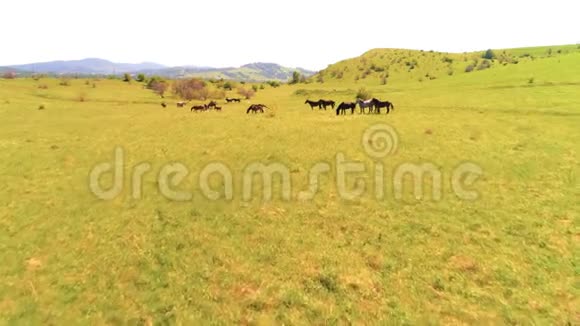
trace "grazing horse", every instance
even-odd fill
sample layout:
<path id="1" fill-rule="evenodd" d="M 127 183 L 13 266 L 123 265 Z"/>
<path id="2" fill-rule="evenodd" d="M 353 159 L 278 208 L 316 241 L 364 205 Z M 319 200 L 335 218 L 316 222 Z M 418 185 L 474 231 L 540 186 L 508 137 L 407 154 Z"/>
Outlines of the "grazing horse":
<path id="1" fill-rule="evenodd" d="M 234 102 L 239 102 L 242 100 L 239 98 L 225 98 L 225 99 L 227 103 Z"/>
<path id="2" fill-rule="evenodd" d="M 190 112 L 194 111 L 196 112 L 200 111 L 204 111 L 206 110 L 206 106 L 204 105 L 197 105 L 193 106 L 190 110 Z"/>
<path id="3" fill-rule="evenodd" d="M 180 102 L 175 103 L 177 104 L 177 107 L 183 107 L 188 103 L 184 101 L 180 101 Z"/>
<path id="4" fill-rule="evenodd" d="M 315 101 L 307 100 L 306 99 L 305 104 L 309 104 L 311 108 L 312 111 L 314 107 L 318 107 L 320 110 L 322 107 L 322 105 L 320 99 L 319 101 Z"/>
<path id="5" fill-rule="evenodd" d="M 380 114 L 380 109 L 384 107 L 385 109 L 386 107 L 386 113 L 387 115 L 390 111 L 390 108 L 394 110 L 394 106 L 391 102 L 387 101 L 385 101 L 383 102 L 375 98 L 372 99 L 373 104 L 376 109 L 377 113 Z"/>
<path id="6" fill-rule="evenodd" d="M 335 101 L 329 100 L 328 101 L 326 100 L 320 99 L 322 100 L 319 100 L 321 106 L 326 110 L 327 105 L 328 106 L 332 106 L 331 107 L 333 110 L 335 106 Z"/>
<path id="7" fill-rule="evenodd" d="M 264 113 L 264 108 L 268 108 L 268 107 L 262 104 L 252 104 L 247 110 L 246 112 L 247 114 L 251 112 L 249 111 L 252 111 L 252 113 L 256 113 L 261 112 L 259 113 Z"/>
<path id="8" fill-rule="evenodd" d="M 217 104 L 215 101 L 210 101 L 208 105 L 207 103 L 207 107 L 208 109 L 210 108 L 214 108 L 218 105 Z"/>
<path id="9" fill-rule="evenodd" d="M 354 114 L 354 111 L 356 107 L 356 103 L 350 102 L 343 102 L 339 104 L 336 110 L 336 113 L 337 115 L 342 114 L 346 114 L 346 110 L 350 109 L 351 110 L 351 114 Z"/>
<path id="10" fill-rule="evenodd" d="M 367 108 L 369 109 L 369 113 L 372 113 L 374 108 L 374 103 L 372 99 L 368 100 L 363 100 L 359 98 L 357 98 L 356 103 L 359 105 L 360 109 L 360 113 L 365 113 L 365 109 Z"/>
<path id="11" fill-rule="evenodd" d="M 222 108 L 218 106 L 216 106 L 215 105 L 214 110 L 221 112 Z"/>
<path id="12" fill-rule="evenodd" d="M 167 108 L 165 107 L 167 106 L 165 102 L 162 102 L 161 105 L 163 108 Z"/>

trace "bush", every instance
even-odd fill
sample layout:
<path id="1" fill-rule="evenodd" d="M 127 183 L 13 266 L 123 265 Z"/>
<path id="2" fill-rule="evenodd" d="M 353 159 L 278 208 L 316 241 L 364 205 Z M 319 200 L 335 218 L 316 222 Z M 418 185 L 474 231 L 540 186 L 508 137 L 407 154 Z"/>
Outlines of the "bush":
<path id="1" fill-rule="evenodd" d="M 470 73 L 468 72 L 472 72 L 475 68 L 474 65 L 471 64 L 469 65 L 465 68 L 465 72 Z"/>
<path id="2" fill-rule="evenodd" d="M 256 93 L 258 91 L 259 87 L 258 85 L 252 85 L 252 90 Z"/>
<path id="3" fill-rule="evenodd" d="M 372 98 L 372 93 L 365 88 L 363 87 L 358 90 L 358 91 L 355 98 L 358 99 L 367 100 Z"/>
<path id="4" fill-rule="evenodd" d="M 178 80 L 174 82 L 173 87 L 173 93 L 179 97 L 186 100 L 191 100 L 195 99 L 199 100 L 203 100 L 207 99 L 209 95 L 209 91 L 207 90 L 205 82 L 203 80 L 195 78 L 183 80 Z"/>
<path id="5" fill-rule="evenodd" d="M 168 83 L 160 77 L 156 76 L 153 76 L 148 82 L 146 87 L 149 89 L 153 90 L 154 92 L 162 97 L 164 96 L 164 94 L 169 87 Z M 95 85 L 92 87 L 96 87 Z"/>
<path id="6" fill-rule="evenodd" d="M 139 82 L 143 82 L 147 79 L 146 78 L 145 74 L 141 73 L 139 73 L 136 78 L 137 81 Z"/>
<path id="7" fill-rule="evenodd" d="M 250 89 L 247 89 L 243 87 L 239 87 L 237 91 L 238 93 L 239 94 L 243 96 L 247 99 L 249 99 L 254 96 L 255 93 L 254 90 Z"/>
<path id="8" fill-rule="evenodd" d="M 386 85 L 388 82 L 388 77 L 384 76 L 381 78 L 381 85 Z"/>
<path id="9" fill-rule="evenodd" d="M 16 78 L 16 74 L 13 72 L 8 71 L 2 74 L 4 75 L 2 77 L 5 79 L 14 79 Z"/>
<path id="10" fill-rule="evenodd" d="M 223 89 L 226 90 L 232 90 L 233 88 L 233 86 L 231 82 L 230 81 L 226 81 L 223 85 Z"/>
<path id="11" fill-rule="evenodd" d="M 534 78 L 533 77 L 529 79 L 528 82 L 529 84 L 533 84 L 534 82 Z"/>
<path id="12" fill-rule="evenodd" d="M 79 102 L 83 102 L 87 101 L 87 97 L 86 93 L 82 92 L 78 94 L 77 99 Z"/>
<path id="13" fill-rule="evenodd" d="M 40 84 L 36 87 L 38 87 L 38 89 L 48 89 L 48 85 L 44 84 Z"/>
<path id="14" fill-rule="evenodd" d="M 491 67 L 491 62 L 489 60 L 485 59 L 486 60 L 483 60 L 480 64 L 477 69 L 480 70 L 482 70 L 487 69 Z"/>
<path id="15" fill-rule="evenodd" d="M 274 88 L 276 88 L 280 86 L 280 82 L 276 81 L 268 81 L 267 84 Z"/>
<path id="16" fill-rule="evenodd" d="M 125 73 L 123 76 L 123 81 L 126 82 L 130 82 L 131 80 L 132 79 L 130 74 L 129 73 Z"/>
<path id="17" fill-rule="evenodd" d="M 495 56 L 494 52 L 490 49 L 488 49 L 482 56 L 482 58 L 490 60 L 495 58 Z"/>
<path id="18" fill-rule="evenodd" d="M 296 84 L 303 81 L 304 76 L 301 75 L 298 71 L 294 71 L 291 78 L 289 82 L 289 84 Z"/>
<path id="19" fill-rule="evenodd" d="M 62 86 L 70 86 L 71 83 L 69 82 L 71 81 L 65 78 L 64 78 L 60 80 L 59 85 Z"/>

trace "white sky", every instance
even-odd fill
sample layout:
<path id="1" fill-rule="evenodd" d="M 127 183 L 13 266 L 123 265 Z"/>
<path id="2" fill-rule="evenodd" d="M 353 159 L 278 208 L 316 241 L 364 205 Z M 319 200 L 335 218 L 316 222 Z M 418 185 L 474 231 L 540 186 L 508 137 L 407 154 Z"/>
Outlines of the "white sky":
<path id="1" fill-rule="evenodd" d="M 5 65 L 56 60 L 68 60 L 96 57 L 118 62 L 133 63 L 151 61 L 167 65 L 236 66 L 253 62 L 273 62 L 292 67 L 301 67 L 317 70 L 337 61 L 359 55 L 372 48 L 382 47 L 418 49 L 457 52 L 487 49 L 542 45 L 574 44 L 580 41 L 579 0 L 526 1 L 504 0 L 462 1 L 446 0 L 430 1 L 408 0 L 307 1 L 210 0 L 195 1 L 175 0 L 140 1 L 126 0 L 0 0 L 0 65 Z"/>

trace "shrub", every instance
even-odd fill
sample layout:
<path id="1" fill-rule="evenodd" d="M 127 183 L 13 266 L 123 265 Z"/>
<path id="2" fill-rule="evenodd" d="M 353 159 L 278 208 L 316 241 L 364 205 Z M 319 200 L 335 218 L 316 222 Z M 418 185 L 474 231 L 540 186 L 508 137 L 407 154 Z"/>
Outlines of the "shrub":
<path id="1" fill-rule="evenodd" d="M 252 84 L 252 90 L 255 92 L 257 92 L 259 88 L 259 86 L 254 84 L 253 86 Z"/>
<path id="2" fill-rule="evenodd" d="M 130 74 L 129 73 L 125 73 L 123 76 L 123 81 L 126 82 L 130 82 L 131 80 L 132 79 Z"/>
<path id="3" fill-rule="evenodd" d="M 230 81 L 226 81 L 223 85 L 223 89 L 228 90 L 232 90 L 233 88 L 233 86 L 231 82 Z"/>
<path id="4" fill-rule="evenodd" d="M 39 105 L 38 110 L 44 110 L 45 109 L 45 105 L 44 104 L 40 104 L 42 105 Z"/>
<path id="5" fill-rule="evenodd" d="M 388 77 L 384 76 L 381 78 L 381 85 L 386 85 L 388 82 Z"/>
<path id="6" fill-rule="evenodd" d="M 137 81 L 139 82 L 143 82 L 147 79 L 146 78 L 145 74 L 141 73 L 139 73 L 136 78 Z"/>
<path id="7" fill-rule="evenodd" d="M 487 69 L 491 67 L 491 62 L 489 60 L 485 59 L 486 60 L 483 60 L 480 64 L 477 69 L 480 70 L 482 70 Z"/>
<path id="8" fill-rule="evenodd" d="M 5 79 L 14 79 L 16 78 L 16 74 L 14 72 L 8 71 L 6 72 L 4 72 L 2 76 Z"/>
<path id="9" fill-rule="evenodd" d="M 442 62 L 451 64 L 452 62 L 453 64 L 453 59 L 448 57 L 444 57 L 442 60 Z"/>
<path id="10" fill-rule="evenodd" d="M 295 84 L 299 82 L 300 76 L 299 72 L 298 71 L 294 71 L 292 74 L 292 76 L 289 82 L 289 84 Z"/>
<path id="11" fill-rule="evenodd" d="M 48 89 L 48 85 L 44 84 L 40 84 L 36 87 L 38 87 L 38 89 Z"/>
<path id="12" fill-rule="evenodd" d="M 163 97 L 165 93 L 169 86 L 167 82 L 161 78 L 157 76 L 154 76 L 148 81 L 147 88 L 152 90 L 157 94 Z"/>
<path id="13" fill-rule="evenodd" d="M 87 97 L 86 93 L 82 92 L 78 94 L 77 99 L 79 102 L 83 102 L 87 101 Z"/>
<path id="14" fill-rule="evenodd" d="M 203 80 L 195 78 L 180 80 L 175 81 L 173 85 L 173 93 L 179 97 L 186 100 L 198 99 L 199 100 L 204 100 L 208 98 L 209 92 L 206 88 L 206 84 Z"/>
<path id="15" fill-rule="evenodd" d="M 316 81 L 319 83 L 324 83 L 324 78 L 322 74 L 323 73 L 319 73 L 316 78 Z"/>
<path id="16" fill-rule="evenodd" d="M 358 91 L 355 98 L 358 99 L 367 100 L 372 98 L 372 93 L 365 88 L 363 87 L 358 90 Z"/>
<path id="17" fill-rule="evenodd" d="M 482 56 L 482 58 L 490 60 L 495 58 L 495 56 L 494 52 L 490 49 L 488 49 Z"/>
<path id="18" fill-rule="evenodd" d="M 455 72 L 451 69 L 450 68 L 447 72 L 448 77 L 449 76 L 452 76 L 454 73 Z"/>
<path id="19" fill-rule="evenodd" d="M 276 88 L 280 86 L 280 82 L 276 81 L 268 81 L 267 84 L 274 88 Z"/>
<path id="20" fill-rule="evenodd" d="M 239 94 L 243 96 L 247 99 L 249 99 L 254 96 L 255 93 L 254 90 L 250 89 L 247 89 L 243 87 L 239 87 L 237 91 L 238 93 Z"/>
<path id="21" fill-rule="evenodd" d="M 529 79 L 528 82 L 529 84 L 533 84 L 534 82 L 534 78 L 533 77 Z"/>
<path id="22" fill-rule="evenodd" d="M 64 78 L 60 80 L 59 85 L 62 86 L 70 86 L 71 83 L 69 82 L 71 81 L 65 78 Z"/>
<path id="23" fill-rule="evenodd" d="M 465 68 L 465 72 L 467 72 L 468 73 L 473 71 L 475 67 L 473 67 L 475 66 L 471 64 L 469 65 Z"/>

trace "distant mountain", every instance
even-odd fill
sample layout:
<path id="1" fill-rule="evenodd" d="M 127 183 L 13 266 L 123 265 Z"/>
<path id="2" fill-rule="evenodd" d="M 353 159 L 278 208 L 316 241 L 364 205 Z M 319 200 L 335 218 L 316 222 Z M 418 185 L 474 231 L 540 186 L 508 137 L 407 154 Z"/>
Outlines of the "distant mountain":
<path id="1" fill-rule="evenodd" d="M 103 75 L 127 73 L 135 74 L 140 73 L 144 73 L 150 75 L 157 75 L 174 78 L 190 77 L 213 78 L 218 78 L 246 81 L 261 81 L 272 80 L 285 81 L 289 80 L 293 72 L 297 71 L 308 77 L 314 74 L 314 72 L 300 68 L 292 68 L 284 67 L 274 63 L 253 63 L 237 67 L 219 68 L 196 66 L 168 67 L 160 64 L 147 62 L 136 64 L 120 63 L 116 63 L 106 60 L 95 58 L 87 58 L 89 59 L 66 61 L 55 61 L 17 65 L 6 67 L 0 67 L 0 71 L 13 71 L 22 74 L 39 73 L 60 75 L 65 74 L 98 75 Z"/>
<path id="2" fill-rule="evenodd" d="M 65 61 L 57 61 L 34 63 L 4 67 L 4 69 L 11 68 L 22 71 L 37 73 L 70 74 L 111 74 L 133 72 L 133 71 L 149 69 L 161 69 L 166 67 L 159 64 L 146 62 L 137 64 L 121 63 L 116 63 L 106 60 L 95 58 L 86 58 L 88 59 Z"/>
<path id="3" fill-rule="evenodd" d="M 286 81 L 290 79 L 294 71 L 298 71 L 307 77 L 312 76 L 315 72 L 300 68 L 289 68 L 273 63 L 252 63 L 237 67 L 218 68 L 190 66 L 178 67 L 173 67 L 152 71 L 139 71 L 141 72 L 160 75 L 166 77 L 176 78 L 193 77 L 237 80 L 244 81 L 255 81 L 257 82 L 271 80 Z"/>

